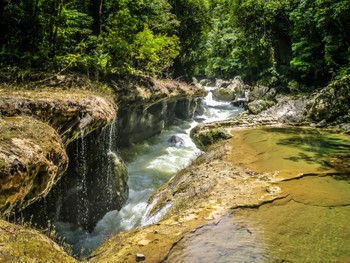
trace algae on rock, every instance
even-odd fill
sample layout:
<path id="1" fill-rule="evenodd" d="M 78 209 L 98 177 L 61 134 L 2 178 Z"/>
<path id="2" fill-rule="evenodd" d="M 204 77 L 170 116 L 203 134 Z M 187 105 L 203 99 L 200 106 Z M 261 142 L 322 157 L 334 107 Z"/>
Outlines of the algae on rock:
<path id="1" fill-rule="evenodd" d="M 56 243 L 49 238 L 38 231 L 30 228 L 26 228 L 18 225 L 12 224 L 3 220 L 0 220 L 0 243 L 1 245 L 0 262 L 39 262 L 62 263 L 77 263 L 78 261 L 69 255 Z"/>

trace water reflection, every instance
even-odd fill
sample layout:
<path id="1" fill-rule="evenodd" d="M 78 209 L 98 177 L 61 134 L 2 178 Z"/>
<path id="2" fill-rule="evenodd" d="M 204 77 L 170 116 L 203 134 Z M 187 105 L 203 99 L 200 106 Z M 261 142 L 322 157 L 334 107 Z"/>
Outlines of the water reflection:
<path id="1" fill-rule="evenodd" d="M 224 218 L 217 224 L 208 225 L 201 228 L 181 240 L 171 251 L 165 261 L 169 263 L 178 262 L 189 262 L 193 263 L 206 262 L 215 262 L 219 263 L 228 262 L 264 262 L 267 258 L 264 254 L 265 249 L 263 245 L 258 239 L 261 235 L 263 236 L 262 230 L 257 227 L 251 222 L 240 221 L 237 217 L 234 221 L 230 215 L 229 217 Z M 260 231 L 260 235 L 256 234 Z"/>
<path id="2" fill-rule="evenodd" d="M 350 152 L 350 139 L 349 135 L 344 135 L 321 132 L 315 129 L 285 128 L 262 128 L 240 131 L 233 131 L 235 138 L 231 144 L 234 149 L 232 156 L 228 159 L 237 164 L 249 168 L 258 172 L 266 172 L 279 171 L 281 177 L 289 178 L 301 173 L 321 172 L 328 173 L 343 170 L 338 166 L 328 160 L 333 156 L 343 155 Z"/>

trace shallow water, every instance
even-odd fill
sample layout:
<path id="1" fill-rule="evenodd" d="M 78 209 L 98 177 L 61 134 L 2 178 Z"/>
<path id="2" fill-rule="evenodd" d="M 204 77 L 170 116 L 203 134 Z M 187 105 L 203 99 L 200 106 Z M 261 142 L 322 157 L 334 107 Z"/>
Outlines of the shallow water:
<path id="1" fill-rule="evenodd" d="M 338 154 L 348 154 L 350 143 L 349 136 L 320 132 L 316 130 L 288 128 L 265 128 L 232 132 L 236 137 L 231 141 L 231 145 L 234 149 L 234 153 L 228 158 L 238 164 L 259 172 L 281 171 L 280 177 L 289 178 L 298 174 L 309 174 L 297 179 L 292 179 L 275 184 L 281 188 L 285 198 L 266 204 L 254 209 L 234 209 L 232 213 L 224 218 L 217 224 L 205 226 L 183 238 L 171 251 L 166 262 L 300 262 L 350 262 L 350 171 L 338 171 L 326 162 L 331 155 Z"/>
<path id="2" fill-rule="evenodd" d="M 257 209 L 237 209 L 230 215 L 222 219 L 218 225 L 205 226 L 194 233 L 184 238 L 170 253 L 167 262 L 350 262 L 350 227 L 349 223 L 350 213 L 350 186 L 349 181 L 337 180 L 330 176 L 311 176 L 292 181 L 284 182 L 280 184 L 283 190 L 290 195 L 286 198 L 261 206 Z"/>
<path id="3" fill-rule="evenodd" d="M 232 155 L 228 159 L 236 164 L 253 170 L 257 172 L 269 172 L 278 171 L 280 177 L 285 178 L 294 177 L 299 174 L 316 173 L 326 173 L 337 171 L 326 162 L 328 158 L 337 154 L 345 154 L 350 152 L 350 135 L 323 132 L 315 129 L 289 128 L 258 128 L 260 129 L 237 130 L 233 131 L 234 139 L 230 142 L 233 149 Z"/>

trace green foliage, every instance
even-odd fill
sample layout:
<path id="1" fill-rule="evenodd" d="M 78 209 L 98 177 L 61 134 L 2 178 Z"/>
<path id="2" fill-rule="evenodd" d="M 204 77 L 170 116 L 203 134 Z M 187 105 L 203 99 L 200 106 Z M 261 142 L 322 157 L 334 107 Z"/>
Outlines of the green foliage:
<path id="1" fill-rule="evenodd" d="M 33 1 L 21 0 L 15 2 L 11 1 L 5 1 L 4 9 L 0 10 L 5 18 L 0 21 L 0 26 L 3 30 L 4 34 L 0 36 L 0 67 L 17 66 L 22 68 L 35 67 L 43 69 L 54 69 L 58 71 L 69 69 L 81 71 L 96 78 L 111 73 L 129 73 L 150 74 L 161 73 L 169 68 L 174 58 L 178 55 L 179 45 L 178 38 L 175 34 L 178 23 L 175 16 L 170 12 L 171 7 L 166 0 L 140 1 L 123 0 L 116 2 L 108 0 L 104 1 L 98 0 L 89 1 L 75 0 L 38 0 Z"/>
<path id="2" fill-rule="evenodd" d="M 106 27 L 106 31 L 103 35 L 103 47 L 110 56 L 111 71 L 118 69 L 118 70 L 126 73 L 154 75 L 157 73 L 161 73 L 169 68 L 174 58 L 178 55 L 179 43 L 178 38 L 174 33 L 173 27 L 177 24 L 173 15 L 169 12 L 170 8 L 166 1 L 162 0 L 145 2 L 138 2 L 127 0 L 119 1 L 119 10 L 114 14 L 109 17 Z"/>
<path id="3" fill-rule="evenodd" d="M 140 32 L 136 35 L 131 54 L 131 58 L 133 59 L 134 63 L 134 68 L 138 69 L 139 68 L 152 75 L 156 75 L 156 73 L 164 71 L 171 66 L 173 59 L 177 57 L 179 53 L 178 50 L 179 50 L 178 45 L 179 45 L 177 36 L 168 36 L 159 34 L 155 36 L 152 31 L 146 26 L 142 32 Z"/>
<path id="4" fill-rule="evenodd" d="M 0 35 L 0 70 L 11 67 L 28 72 L 32 69 L 61 72 L 68 69 L 82 72 L 97 79 L 108 74 L 168 75 L 172 70 L 175 77 L 190 79 L 195 74 L 205 74 L 219 77 L 230 78 L 239 75 L 249 82 L 257 82 L 267 85 L 286 85 L 296 80 L 301 86 L 316 86 L 325 85 L 328 81 L 350 75 L 350 1 L 346 0 L 244 0 L 145 0 L 141 1 L 127 0 L 114 1 L 110 0 L 18 0 L 14 1 L 4 0 L 0 6 L 0 27 L 2 31 Z"/>
<path id="5" fill-rule="evenodd" d="M 187 79 L 191 79 L 192 76 L 205 68 L 205 48 L 204 44 L 207 34 L 211 28 L 210 9 L 210 5 L 208 0 L 171 0 L 169 2 L 173 8 L 173 12 L 176 16 L 180 23 L 180 27 L 178 29 L 177 34 L 180 40 L 180 54 L 174 65 L 175 76 Z"/>
<path id="6" fill-rule="evenodd" d="M 288 0 L 280 1 L 268 1 L 254 0 L 244 1 L 236 0 L 234 1 L 224 0 L 213 2 L 214 18 L 214 23 L 213 30 L 208 34 L 207 49 L 207 73 L 211 75 L 218 75 L 224 77 L 232 77 L 236 75 L 241 75 L 244 79 L 252 82 L 265 79 L 269 81 L 275 80 L 281 75 L 280 68 L 287 63 L 282 58 L 289 55 L 289 49 L 285 52 L 281 48 L 284 41 L 280 36 L 288 35 L 289 25 L 285 15 L 290 8 L 290 4 Z M 224 11 L 229 9 L 229 13 Z"/>

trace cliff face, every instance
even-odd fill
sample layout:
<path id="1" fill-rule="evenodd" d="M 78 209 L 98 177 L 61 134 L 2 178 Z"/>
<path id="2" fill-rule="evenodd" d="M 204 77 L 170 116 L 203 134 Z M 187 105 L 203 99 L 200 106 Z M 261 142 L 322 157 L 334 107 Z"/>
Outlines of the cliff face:
<path id="1" fill-rule="evenodd" d="M 1 214 L 9 214 L 14 207 L 22 208 L 45 196 L 62 175 L 66 169 L 68 164 L 68 158 L 60 137 L 54 129 L 46 124 L 28 117 L 14 117 L 8 118 L 0 119 L 0 133 L 1 135 L 0 144 L 0 208 Z"/>
<path id="2" fill-rule="evenodd" d="M 116 107 L 112 101 L 90 92 L 85 91 L 45 90 L 33 91 L 0 89 L 0 126 L 2 136 L 0 145 L 1 189 L 1 201 L 0 208 L 1 214 L 8 214 L 13 208 L 22 209 L 42 197 L 47 195 L 53 186 L 67 169 L 68 161 L 65 146 L 79 137 L 87 134 L 112 122 L 116 115 Z M 32 116 L 30 117 L 15 117 L 17 116 Z"/>
<path id="3" fill-rule="evenodd" d="M 196 98 L 205 95 L 205 90 L 196 87 L 169 81 L 150 80 L 147 84 L 140 86 L 125 86 L 122 91 L 117 88 L 114 95 L 100 95 L 90 91 L 55 89 L 27 90 L 11 90 L 0 87 L 0 171 L 1 175 L 0 202 L 0 214 L 6 215 L 30 206 L 28 211 L 43 214 L 42 208 L 49 209 L 63 221 L 73 223 L 91 231 L 99 219 L 108 211 L 120 208 L 127 198 L 127 172 L 123 161 L 115 154 L 119 146 L 124 145 L 117 137 L 128 143 L 137 142 L 148 138 L 159 132 L 176 118 L 183 119 L 191 117 L 196 106 Z M 37 201 L 43 197 L 47 197 L 43 207 Z M 51 219 L 45 216 L 42 220 Z M 118 113 L 116 105 L 120 106 Z M 39 236 L 33 234 L 33 239 Z M 18 257 L 24 256 L 19 252 Z M 7 238 L 1 234 L 0 238 Z M 113 122 L 117 117 L 117 123 Z M 82 197 L 84 201 L 80 204 Z"/>
<path id="4" fill-rule="evenodd" d="M 167 80 L 157 80 L 151 79 L 144 83 L 143 87 L 131 84 L 131 88 L 127 89 L 119 90 L 117 101 L 119 108 L 117 115 L 117 126 L 119 138 L 118 145 L 122 146 L 126 146 L 132 143 L 140 142 L 154 135 L 159 133 L 167 126 L 172 124 L 175 119 L 186 119 L 191 118 L 197 105 L 196 98 L 205 96 L 205 91 L 203 88 L 190 85 L 183 83 Z"/>
<path id="5" fill-rule="evenodd" d="M 92 92 L 77 90 L 68 90 L 56 89 L 33 91 L 18 90 L 18 91 L 0 88 L 0 116 L 5 116 L 9 117 L 26 115 L 27 116 L 32 116 L 48 124 L 57 130 L 66 145 L 78 138 L 87 134 L 100 127 L 104 127 L 115 119 L 116 113 L 116 107 L 113 101 Z"/>

